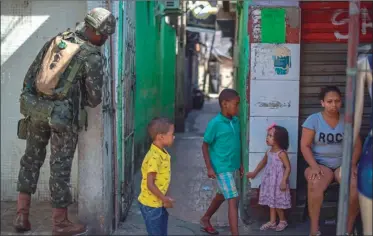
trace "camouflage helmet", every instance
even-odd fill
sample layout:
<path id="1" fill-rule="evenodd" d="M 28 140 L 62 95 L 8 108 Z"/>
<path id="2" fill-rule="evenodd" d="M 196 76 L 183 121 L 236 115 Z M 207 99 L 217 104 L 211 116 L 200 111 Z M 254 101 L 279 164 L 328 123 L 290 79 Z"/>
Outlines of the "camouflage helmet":
<path id="1" fill-rule="evenodd" d="M 116 20 L 112 13 L 106 9 L 102 8 L 93 8 L 87 15 L 84 20 L 87 24 L 91 26 L 101 34 L 106 35 L 111 35 L 116 32 L 115 31 L 116 25 Z"/>

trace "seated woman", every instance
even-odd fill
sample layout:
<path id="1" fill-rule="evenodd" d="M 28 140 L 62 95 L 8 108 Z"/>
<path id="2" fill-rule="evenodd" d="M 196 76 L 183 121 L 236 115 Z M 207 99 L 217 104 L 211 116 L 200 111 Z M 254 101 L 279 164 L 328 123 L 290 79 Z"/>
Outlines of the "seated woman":
<path id="1" fill-rule="evenodd" d="M 342 102 L 340 90 L 334 86 L 328 86 L 323 88 L 320 94 L 320 98 L 323 111 L 310 115 L 306 120 L 303 125 L 301 141 L 301 151 L 305 159 L 309 166 L 304 173 L 308 183 L 308 208 L 311 224 L 310 235 L 320 235 L 319 226 L 319 216 L 323 200 L 324 192 L 327 188 L 334 180 L 340 183 L 340 167 L 342 162 L 343 150 L 344 124 L 344 118 L 340 111 Z M 358 139 L 354 147 L 352 159 L 351 185 L 350 192 L 350 204 L 347 231 L 352 232 L 354 221 L 359 211 L 356 172 L 357 174 L 357 163 L 359 159 L 361 151 L 361 140 Z"/>

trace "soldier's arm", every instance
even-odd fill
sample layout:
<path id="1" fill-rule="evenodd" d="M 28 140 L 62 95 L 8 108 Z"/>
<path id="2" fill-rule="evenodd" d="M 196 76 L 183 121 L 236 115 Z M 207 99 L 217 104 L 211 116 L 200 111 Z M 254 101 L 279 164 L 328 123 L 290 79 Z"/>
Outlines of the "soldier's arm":
<path id="1" fill-rule="evenodd" d="M 100 104 L 102 100 L 102 89 L 104 73 L 103 59 L 101 55 L 97 54 L 91 54 L 87 59 L 85 63 L 86 73 L 86 77 L 84 82 L 85 86 L 85 105 L 86 105 L 93 108 Z"/>
<path id="2" fill-rule="evenodd" d="M 30 66 L 25 76 L 23 84 L 22 93 L 34 93 L 36 92 L 34 87 L 33 86 L 35 79 L 37 73 L 44 56 L 45 52 L 48 50 L 49 46 L 53 39 L 48 41 L 47 41 L 39 52 L 34 60 Z"/>

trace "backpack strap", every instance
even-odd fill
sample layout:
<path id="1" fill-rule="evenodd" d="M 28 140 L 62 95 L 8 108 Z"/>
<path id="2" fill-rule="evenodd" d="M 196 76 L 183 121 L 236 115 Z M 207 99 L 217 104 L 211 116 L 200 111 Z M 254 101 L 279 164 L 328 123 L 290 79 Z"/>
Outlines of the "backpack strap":
<path id="1" fill-rule="evenodd" d="M 85 42 L 83 42 L 80 46 L 80 50 L 77 54 L 74 59 L 73 65 L 65 81 L 65 83 L 63 87 L 58 91 L 55 92 L 60 92 L 60 97 L 65 97 L 69 91 L 72 86 L 74 80 L 76 76 L 76 75 L 81 68 L 84 62 L 86 57 L 90 55 L 98 52 L 99 54 L 99 51 L 91 47 Z"/>
<path id="2" fill-rule="evenodd" d="M 63 96 L 61 97 L 65 97 L 67 94 L 72 85 L 74 79 L 77 73 L 81 67 L 83 63 L 83 61 L 78 57 L 74 60 L 76 60 L 71 70 L 70 71 L 68 76 L 65 82 L 65 84 L 62 89 L 61 95 Z"/>

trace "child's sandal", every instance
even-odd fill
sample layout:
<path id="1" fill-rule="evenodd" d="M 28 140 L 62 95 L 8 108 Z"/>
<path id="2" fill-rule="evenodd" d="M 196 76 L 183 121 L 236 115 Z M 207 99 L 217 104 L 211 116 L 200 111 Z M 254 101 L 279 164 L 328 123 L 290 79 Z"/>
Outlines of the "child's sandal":
<path id="1" fill-rule="evenodd" d="M 289 224 L 285 221 L 280 221 L 275 230 L 279 232 L 284 230 L 288 225 Z"/>
<path id="2" fill-rule="evenodd" d="M 264 231 L 265 230 L 272 229 L 276 229 L 276 222 L 268 222 L 264 224 L 260 227 L 260 230 Z"/>

